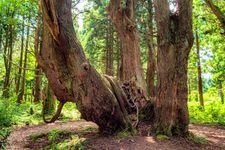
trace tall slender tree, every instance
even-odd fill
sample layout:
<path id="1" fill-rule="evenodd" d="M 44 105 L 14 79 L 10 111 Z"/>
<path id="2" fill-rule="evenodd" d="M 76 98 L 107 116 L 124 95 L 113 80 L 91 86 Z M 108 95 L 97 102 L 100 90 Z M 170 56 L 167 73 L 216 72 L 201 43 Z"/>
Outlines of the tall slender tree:
<path id="1" fill-rule="evenodd" d="M 196 30 L 196 45 L 197 55 L 197 59 L 198 75 L 198 87 L 199 97 L 199 101 L 201 106 L 204 107 L 203 91 L 202 82 L 202 76 L 201 78 L 202 74 L 201 66 L 200 51 L 200 45 L 198 33 Z"/>

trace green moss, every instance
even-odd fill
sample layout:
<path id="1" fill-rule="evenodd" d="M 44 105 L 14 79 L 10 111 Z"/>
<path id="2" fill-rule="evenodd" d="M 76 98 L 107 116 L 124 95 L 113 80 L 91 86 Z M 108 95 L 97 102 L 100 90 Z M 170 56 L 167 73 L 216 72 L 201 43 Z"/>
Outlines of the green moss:
<path id="1" fill-rule="evenodd" d="M 156 139 L 162 141 L 169 140 L 169 137 L 167 135 L 159 134 L 157 136 L 156 134 Z"/>
<path id="2" fill-rule="evenodd" d="M 206 137 L 201 136 L 197 136 L 192 133 L 189 133 L 188 139 L 192 141 L 197 144 L 207 144 L 208 143 L 208 139 L 207 141 Z"/>

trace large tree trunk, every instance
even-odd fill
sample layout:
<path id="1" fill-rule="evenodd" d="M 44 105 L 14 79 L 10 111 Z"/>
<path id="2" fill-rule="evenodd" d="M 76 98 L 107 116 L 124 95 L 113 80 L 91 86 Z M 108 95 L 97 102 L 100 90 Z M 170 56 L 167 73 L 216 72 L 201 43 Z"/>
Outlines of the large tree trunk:
<path id="1" fill-rule="evenodd" d="M 139 39 L 138 35 L 137 28 L 134 21 L 134 10 L 135 4 L 134 0 L 126 0 L 124 3 L 126 4 L 124 8 L 122 0 L 110 0 L 110 2 L 108 8 L 109 15 L 116 29 L 122 44 L 122 52 L 121 59 L 122 61 L 120 71 L 121 71 L 121 75 L 120 79 L 122 82 L 126 81 L 135 80 L 136 83 L 139 88 L 140 86 L 140 92 L 141 90 L 144 94 L 146 98 L 147 96 L 147 87 L 146 82 L 144 78 L 144 74 L 140 58 L 140 52 Z M 144 100 L 139 102 L 138 107 L 142 109 L 144 105 L 145 107 L 146 101 Z"/>
<path id="2" fill-rule="evenodd" d="M 146 77 L 147 87 L 148 93 L 150 97 L 155 97 L 155 88 L 154 81 L 156 67 L 155 66 L 156 59 L 154 58 L 156 57 L 153 44 L 153 7 L 152 0 L 149 0 L 147 4 L 148 4 L 147 9 L 148 9 L 148 13 L 147 26 L 148 31 L 146 35 L 147 44 L 148 48 L 148 57 L 147 70 Z"/>
<path id="3" fill-rule="evenodd" d="M 154 132 L 164 134 L 171 136 L 176 134 L 181 135 L 186 135 L 188 132 L 188 127 L 189 121 L 188 116 L 187 97 L 188 99 L 187 78 L 187 72 L 188 56 L 193 43 L 192 20 L 192 1 L 188 0 L 177 0 L 177 9 L 176 13 L 171 13 L 169 9 L 169 4 L 167 0 L 156 0 L 155 5 L 157 28 L 158 53 L 157 66 L 157 90 L 155 108 L 155 115 Z"/>
<path id="4" fill-rule="evenodd" d="M 197 57 L 197 65 L 198 69 L 197 67 L 198 73 L 198 90 L 199 94 L 200 106 L 204 107 L 203 90 L 202 87 L 202 79 L 201 75 L 202 75 L 201 71 L 202 73 L 201 68 L 201 63 L 200 54 L 200 50 L 199 39 L 197 31 L 196 33 L 196 43 Z"/>
<path id="5" fill-rule="evenodd" d="M 101 132 L 108 133 L 113 133 L 131 126 L 131 122 L 127 115 L 127 112 L 124 106 L 126 102 L 126 97 L 122 98 L 123 94 L 119 86 L 116 86 L 115 82 L 110 82 L 99 75 L 86 59 L 82 48 L 75 34 L 73 26 L 71 11 L 71 0 L 63 0 L 65 1 L 57 0 L 41 0 L 41 5 L 44 23 L 43 42 L 43 46 L 40 52 L 39 59 L 39 63 L 48 78 L 49 83 L 57 98 L 62 103 L 69 101 L 76 102 L 82 117 L 88 121 L 92 121 L 98 124 Z M 117 89 L 119 94 L 114 94 Z"/>

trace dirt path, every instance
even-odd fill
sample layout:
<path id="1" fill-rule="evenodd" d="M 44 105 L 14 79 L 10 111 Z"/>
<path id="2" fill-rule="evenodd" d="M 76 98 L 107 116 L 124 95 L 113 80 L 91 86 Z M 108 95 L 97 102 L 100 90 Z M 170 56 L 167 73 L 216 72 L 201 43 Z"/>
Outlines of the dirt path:
<path id="1" fill-rule="evenodd" d="M 95 132 L 89 134 L 85 134 L 83 138 L 85 138 L 88 142 L 87 149 L 106 150 L 106 149 L 113 150 L 187 150 L 197 150 L 202 149 L 217 150 L 225 150 L 225 128 L 215 126 L 199 125 L 190 125 L 190 131 L 197 135 L 204 136 L 208 140 L 208 144 L 196 144 L 189 140 L 182 138 L 173 138 L 164 141 L 160 141 L 151 136 L 148 136 L 147 133 L 140 133 L 140 135 L 124 138 L 113 137 L 109 136 L 107 137 L 100 135 Z M 98 127 L 94 123 L 83 121 L 73 121 L 65 123 L 59 122 L 48 124 L 37 125 L 31 126 L 23 127 L 14 131 L 9 137 L 8 140 L 7 149 L 11 149 L 13 150 L 17 149 L 21 150 L 26 149 L 26 145 L 30 145 L 29 144 L 28 136 L 35 133 L 46 133 L 54 129 L 65 130 L 69 130 L 75 133 L 79 133 L 83 127 L 88 126 L 96 128 Z M 37 149 L 36 147 L 31 149 Z"/>

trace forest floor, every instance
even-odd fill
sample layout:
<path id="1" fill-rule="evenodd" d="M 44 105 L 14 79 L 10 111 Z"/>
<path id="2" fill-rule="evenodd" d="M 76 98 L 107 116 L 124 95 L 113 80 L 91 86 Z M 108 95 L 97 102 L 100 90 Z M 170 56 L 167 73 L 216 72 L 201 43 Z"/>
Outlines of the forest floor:
<path id="1" fill-rule="evenodd" d="M 196 150 L 203 149 L 216 150 L 225 149 L 225 128 L 219 126 L 201 125 L 191 124 L 189 127 L 190 131 L 196 136 L 192 139 L 173 137 L 175 138 L 160 137 L 162 138 L 150 136 L 148 132 L 150 127 L 143 124 L 140 125 L 140 129 L 138 133 L 134 136 L 123 134 L 115 136 L 107 136 L 99 135 L 97 131 L 97 126 L 93 123 L 80 120 L 81 121 L 59 122 L 48 124 L 44 124 L 28 126 L 22 127 L 17 129 L 11 133 L 7 140 L 7 145 L 6 149 L 13 149 L 11 150 L 20 149 L 18 150 L 27 149 L 55 149 L 48 146 L 52 144 L 52 142 L 49 138 L 54 139 L 54 134 L 46 134 L 51 132 L 55 134 L 54 144 L 62 142 L 66 140 L 71 139 L 71 135 L 75 135 L 79 136 L 79 141 L 83 142 L 78 144 L 82 147 L 76 147 L 77 139 L 71 143 L 70 140 L 70 147 L 73 143 L 74 146 L 73 149 L 83 149 L 106 150 L 187 150 Z M 57 134 L 58 137 L 56 137 L 56 130 L 58 133 L 61 129 L 66 132 L 60 132 L 64 134 Z"/>

